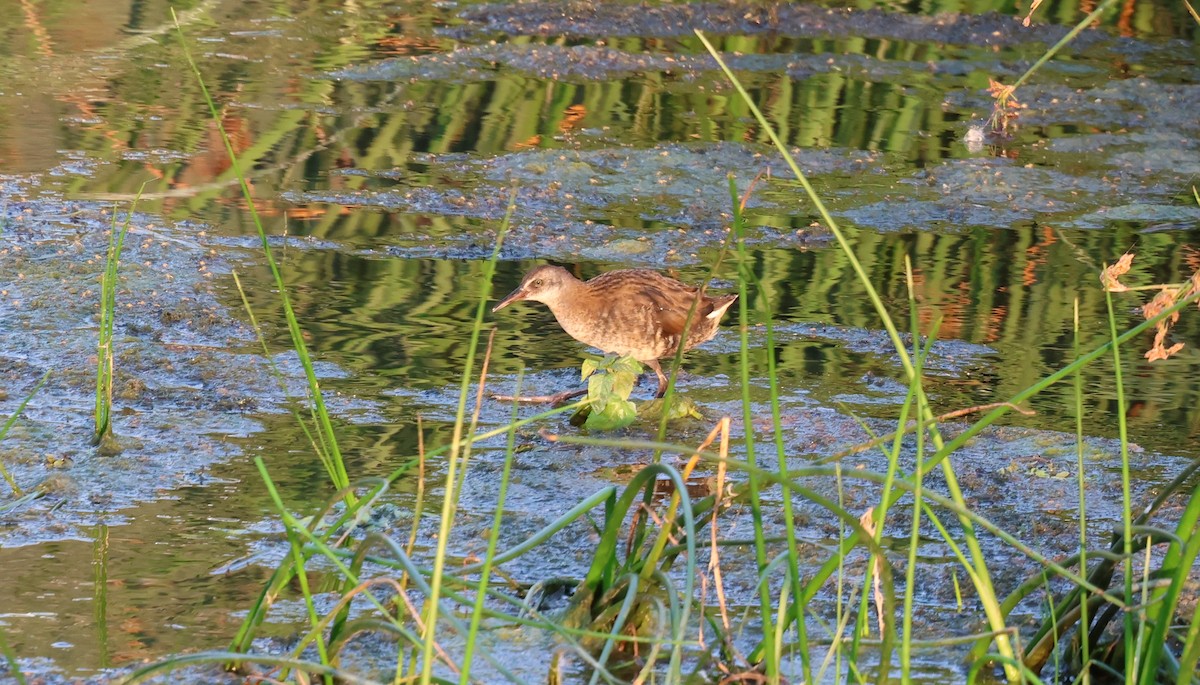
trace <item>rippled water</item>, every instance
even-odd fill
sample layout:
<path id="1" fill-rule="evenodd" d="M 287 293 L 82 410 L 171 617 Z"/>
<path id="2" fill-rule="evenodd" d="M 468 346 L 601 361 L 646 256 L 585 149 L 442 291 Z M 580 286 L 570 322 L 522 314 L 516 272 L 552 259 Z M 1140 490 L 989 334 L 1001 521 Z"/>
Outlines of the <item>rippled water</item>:
<path id="1" fill-rule="evenodd" d="M 353 475 L 384 475 L 415 450 L 419 415 L 430 446 L 446 442 L 484 268 L 512 191 L 517 199 L 493 292 L 508 292 L 535 263 L 558 262 L 586 277 L 617 266 L 670 269 L 686 281 L 701 282 L 722 250 L 730 215 L 728 174 L 747 190 L 752 267 L 763 286 L 748 298 L 752 319 L 769 310 L 777 327 L 776 363 L 797 461 L 857 437 L 853 416 L 891 418 L 904 393 L 897 362 L 865 293 L 781 160 L 690 31 L 701 26 L 713 37 L 843 226 L 892 316 L 909 321 L 903 258 L 914 263 L 918 324 L 941 338 L 927 372 L 937 412 L 1003 400 L 1072 360 L 1074 306 L 1078 300 L 1084 350 L 1109 339 L 1098 269 L 1130 249 L 1137 253 L 1129 283 L 1182 282 L 1200 266 L 1195 240 L 1200 215 L 1189 189 L 1200 174 L 1196 28 L 1175 4 L 1146 4 L 1088 31 L 1017 93 L 1022 108 L 1013 137 L 974 148 L 963 140 L 989 114 L 988 78 L 1012 83 L 1067 27 L 1048 23 L 1026 29 L 982 4 L 953 15 L 896 14 L 880 5 L 849 14 L 808 4 L 665 4 L 649 10 L 613 3 L 584 14 L 577 5 L 442 3 L 274 4 L 208 2 L 182 13 L 181 24 L 243 164 L 321 372 Z M 333 494 L 284 409 L 286 400 L 261 362 L 230 274 L 237 269 L 293 392 L 301 392 L 273 290 L 242 197 L 163 3 L 46 6 L 1 31 L 0 178 L 0 415 L 9 415 L 47 369 L 55 372 L 0 451 L 23 487 L 49 482 L 51 495 L 0 515 L 0 571 L 7 579 L 0 626 L 30 668 L 77 676 L 185 649 L 224 647 L 265 578 L 262 565 L 238 563 L 276 533 L 251 456 L 263 455 L 291 505 L 305 511 Z M 1196 452 L 1198 315 L 1186 312 L 1173 336 L 1189 346 L 1168 362 L 1143 362 L 1150 335 L 1124 351 L 1130 423 L 1147 489 Z M 120 300 L 118 374 L 131 378 L 118 402 L 117 431 L 131 439 L 119 461 L 101 461 L 89 447 L 95 287 L 111 207 L 128 208 L 144 183 Z M 548 448 L 529 433 L 511 500 L 514 538 L 635 466 L 608 452 Z M 521 368 L 534 386 L 562 389 L 574 384 L 581 353 L 543 308 L 525 305 L 487 319 L 498 330 L 491 367 L 495 387 L 511 389 Z M 1044 392 L 976 464 L 979 492 L 1011 512 L 995 473 L 1067 455 L 1057 431 L 1073 429 L 1068 387 Z M 737 409 L 737 329 L 731 327 L 688 357 L 680 387 L 713 416 Z M 1085 371 L 1085 424 L 1098 460 L 1110 453 L 1117 409 L 1110 368 Z M 464 530 L 489 522 L 497 461 L 484 449 L 464 495 Z M 1008 495 L 1070 517 L 1070 493 L 1036 478 Z M 755 383 L 765 383 L 764 331 L 750 329 Z M 1136 324 L 1142 296 L 1115 297 L 1119 326 Z M 736 272 L 727 258 L 712 289 L 732 292 Z M 1059 4 L 1041 20 L 1074 21 L 1079 8 Z M 484 423 L 505 422 L 508 407 L 490 406 Z M 684 427 L 676 437 L 693 443 L 705 430 Z M 814 544 L 837 534 L 814 524 Z"/>

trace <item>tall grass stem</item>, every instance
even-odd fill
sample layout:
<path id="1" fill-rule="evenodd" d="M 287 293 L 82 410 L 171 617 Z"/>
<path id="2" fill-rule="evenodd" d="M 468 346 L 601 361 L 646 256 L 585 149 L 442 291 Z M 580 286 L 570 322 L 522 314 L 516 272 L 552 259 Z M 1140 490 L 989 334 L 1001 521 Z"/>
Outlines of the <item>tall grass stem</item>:
<path id="1" fill-rule="evenodd" d="M 185 59 L 195 75 L 200 90 L 209 110 L 213 124 L 220 136 L 232 169 L 237 179 L 251 219 L 258 235 L 265 259 L 270 269 L 287 323 L 292 345 L 303 367 L 311 396 L 312 408 L 318 430 L 318 436 L 324 448 L 318 454 L 335 488 L 346 491 L 347 505 L 354 504 L 354 494 L 348 490 L 349 478 L 318 379 L 280 268 L 273 255 L 268 237 L 257 211 L 255 202 L 238 157 L 223 124 L 223 118 L 188 47 L 173 7 L 171 12 Z"/>
<path id="2" fill-rule="evenodd" d="M 451 445 L 448 456 L 439 530 L 433 568 L 429 579 L 430 591 L 427 601 L 420 679 L 421 685 L 428 685 L 432 680 L 433 651 L 447 551 L 458 500 L 458 468 L 466 469 L 465 455 L 460 465 L 459 453 L 465 449 L 469 452 L 469 445 L 464 445 L 462 438 L 466 423 L 466 406 L 473 374 L 474 361 L 483 325 L 483 318 L 490 295 L 495 268 L 515 207 L 517 189 L 515 185 L 511 191 L 505 215 L 497 232 L 496 243 L 490 259 L 485 262 L 475 317 L 465 358 Z"/>
<path id="3" fill-rule="evenodd" d="M 1117 330 L 1116 315 L 1110 290 L 1105 289 L 1105 297 L 1109 326 L 1114 388 L 1117 402 L 1117 415 L 1121 457 L 1122 510 L 1124 597 L 1126 606 L 1131 606 L 1135 603 L 1133 569 L 1133 524 L 1131 478 L 1129 459 L 1129 447 L 1122 363 L 1120 352 L 1121 341 Z M 1134 683 L 1137 670 L 1136 650 L 1134 636 L 1137 627 L 1135 613 L 1128 610 L 1123 613 L 1124 674 L 1126 683 Z"/>

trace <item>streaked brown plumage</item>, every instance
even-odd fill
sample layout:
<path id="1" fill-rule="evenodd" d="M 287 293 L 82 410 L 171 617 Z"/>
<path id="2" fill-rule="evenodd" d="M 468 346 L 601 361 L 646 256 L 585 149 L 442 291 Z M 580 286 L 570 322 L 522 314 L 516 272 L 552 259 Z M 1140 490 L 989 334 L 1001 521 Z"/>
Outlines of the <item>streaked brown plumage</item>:
<path id="1" fill-rule="evenodd" d="M 685 351 L 713 338 L 717 332 L 720 320 L 738 295 L 712 297 L 701 295 L 699 289 L 649 270 L 637 269 L 610 271 L 583 282 L 561 267 L 544 265 L 529 272 L 518 287 L 493 308 L 493 313 L 521 299 L 545 303 L 565 332 L 576 340 L 605 352 L 631 356 L 654 370 L 658 379 L 658 398 L 666 392 L 667 379 L 658 360 L 673 356 L 678 348 L 689 312 L 696 298 L 700 297 L 684 346 Z"/>

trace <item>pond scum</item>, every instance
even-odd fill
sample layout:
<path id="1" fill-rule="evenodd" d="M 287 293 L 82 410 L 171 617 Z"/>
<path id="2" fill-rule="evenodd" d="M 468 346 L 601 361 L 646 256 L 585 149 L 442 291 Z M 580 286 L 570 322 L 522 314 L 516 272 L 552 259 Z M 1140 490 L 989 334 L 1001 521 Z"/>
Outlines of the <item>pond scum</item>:
<path id="1" fill-rule="evenodd" d="M 931 524 L 956 558 L 982 606 L 984 630 L 954 641 L 972 644 L 967 679 L 1041 683 L 1043 672 L 1059 682 L 1191 683 L 1200 655 L 1199 612 L 1174 623 L 1200 548 L 1199 461 L 1184 469 L 1149 502 L 1132 502 L 1120 360 L 1127 342 L 1154 327 L 1157 337 L 1148 359 L 1163 358 L 1179 350 L 1164 344 L 1171 325 L 1200 299 L 1200 273 L 1179 284 L 1130 287 L 1120 282 L 1134 255 L 1130 254 L 1100 274 L 1109 304 L 1110 342 L 1091 351 L 1077 349 L 1075 361 L 999 405 L 971 409 L 984 416 L 951 439 L 943 436 L 921 384 L 922 370 L 936 331 L 926 331 L 922 347 L 912 294 L 912 264 L 907 264 L 913 345 L 908 349 L 845 237 L 750 97 L 703 35 L 699 36 L 787 162 L 868 291 L 907 377 L 908 391 L 892 432 L 857 449 L 881 449 L 889 459 L 887 471 L 841 470 L 835 462 L 789 469 L 784 448 L 770 311 L 752 322 L 747 297 L 758 286 L 742 239 L 744 198 L 730 179 L 733 223 L 725 253 L 737 268 L 743 423 L 751 426 L 749 325 L 764 325 L 775 469 L 758 467 L 754 430 L 743 431 L 744 462 L 730 457 L 730 417 L 721 418 L 698 447 L 665 442 L 678 354 L 654 442 L 557 435 L 551 440 L 653 451 L 654 458 L 622 488 L 606 487 L 521 544 L 502 551 L 497 544 L 518 429 L 585 406 L 617 406 L 624 418 L 634 365 L 590 366 L 590 372 L 614 374 L 582 401 L 481 432 L 477 426 L 490 349 L 478 354 L 492 275 L 512 210 L 511 202 L 482 282 L 450 445 L 420 454 L 385 478 L 350 479 L 300 329 L 231 144 L 225 140 L 279 291 L 280 303 L 309 384 L 309 415 L 293 411 L 338 493 L 316 514 L 302 521 L 289 512 L 261 458 L 255 461 L 286 532 L 289 551 L 264 587 L 227 651 L 178 655 L 138 669 L 126 681 L 173 680 L 181 669 L 205 664 L 250 673 L 249 681 L 374 682 L 342 665 L 340 658 L 352 638 L 371 633 L 387 636 L 396 649 L 393 682 L 470 683 L 477 657 L 516 683 L 521 680 L 481 646 L 480 630 L 522 625 L 553 632 L 562 648 L 545 655 L 546 682 L 561 682 L 569 662 L 589 673 L 590 682 L 739 682 L 910 681 L 917 650 L 944 649 L 952 643 L 922 640 L 913 626 L 918 538 Z M 1079 551 L 1064 559 L 1049 559 L 967 507 L 949 457 L 968 440 L 1059 380 L 1074 382 L 1079 501 Z M 1081 369 L 1111 362 L 1120 422 L 1123 522 L 1106 546 L 1086 538 Z M 375 532 L 356 540 L 344 532 L 380 503 L 393 481 L 414 474 L 433 455 L 446 460 L 446 482 L 432 567 L 413 561 L 416 529 L 405 542 Z M 447 546 L 473 444 L 503 435 L 508 439 L 497 504 L 483 560 L 462 567 L 447 567 Z M 586 577 L 536 582 L 521 599 L 492 588 L 497 565 L 539 552 L 541 542 L 603 507 Z M 846 534 L 815 573 L 802 575 L 794 503 L 800 498 L 837 516 Z M 286 655 L 250 651 L 272 604 L 290 587 L 303 597 L 308 627 Z M 758 611 L 732 616 L 723 592 L 721 552 L 731 544 L 749 546 L 757 567 Z M 980 544 L 982 531 L 1037 562 L 1041 569 L 1005 597 L 997 594 Z M 811 636 L 806 605 L 829 580 L 860 588 L 858 611 L 841 605 L 828 635 Z M 96 439 L 105 438 L 110 405 L 112 294 L 106 286 L 98 357 Z M 854 512 L 805 485 L 818 478 L 874 483 L 881 494 L 875 507 Z M 1113 292 L 1155 289 L 1158 294 L 1142 309 L 1147 320 L 1126 332 L 1116 331 Z M 894 576 L 884 545 L 883 527 L 902 512 L 912 520 L 901 579 Z M 1039 628 L 1023 635 L 1009 622 L 1009 614 L 1022 599 L 1039 592 L 1053 599 Z M 749 509 L 754 537 L 737 541 L 720 538 L 721 517 L 735 504 Z M 340 599 L 318 610 L 310 562 L 339 579 Z M 690 497 L 686 479 L 699 464 L 716 469 L 716 485 L 706 497 Z M 849 577 L 842 562 L 856 548 L 871 556 L 863 577 Z M 1014 87 L 997 87 L 997 122 L 1011 122 Z M 1173 529 L 1153 524 L 1164 502 L 1183 500 Z M 114 279 L 123 231 L 115 227 L 105 283 Z M 26 682 L 0 630 L 0 649 L 18 683 Z M 926 489 L 924 478 L 937 469 L 946 492 Z M 549 611 L 544 597 L 566 592 L 566 605 Z M 464 648 L 455 656 L 443 645 L 448 630 Z M 716 607 L 696 600 L 701 584 L 716 598 Z M 752 634 L 754 648 L 739 651 L 735 637 Z M 664 453 L 683 456 L 682 469 L 665 463 Z M 782 494 L 767 505 L 760 494 L 777 487 Z M 200 79 L 217 127 L 222 118 Z M 477 379 L 474 414 L 468 415 L 471 383 Z M 370 606 L 352 616 L 349 605 L 357 598 Z M 902 450 L 915 466 L 909 473 L 900 468 Z M 782 530 L 768 531 L 767 521 L 782 521 Z M 666 481 L 670 497 L 656 494 Z M 368 576 L 367 565 L 385 572 Z"/>

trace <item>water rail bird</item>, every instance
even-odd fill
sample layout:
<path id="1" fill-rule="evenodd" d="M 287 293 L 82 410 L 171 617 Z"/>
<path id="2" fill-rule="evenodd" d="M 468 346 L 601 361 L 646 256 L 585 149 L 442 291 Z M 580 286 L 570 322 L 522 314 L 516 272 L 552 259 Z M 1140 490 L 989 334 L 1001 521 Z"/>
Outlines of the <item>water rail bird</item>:
<path id="1" fill-rule="evenodd" d="M 573 338 L 603 352 L 632 357 L 653 370 L 658 378 L 657 397 L 662 397 L 669 383 L 658 360 L 674 356 L 680 345 L 689 313 L 696 306 L 682 348 L 686 351 L 713 338 L 717 333 L 720 320 L 737 298 L 736 294 L 711 297 L 701 293 L 700 288 L 685 284 L 651 270 L 639 269 L 616 270 L 603 273 L 585 282 L 578 279 L 561 266 L 543 265 L 530 271 L 515 290 L 500 301 L 491 311 L 496 312 L 515 302 L 529 300 L 546 304 L 564 331 Z"/>

